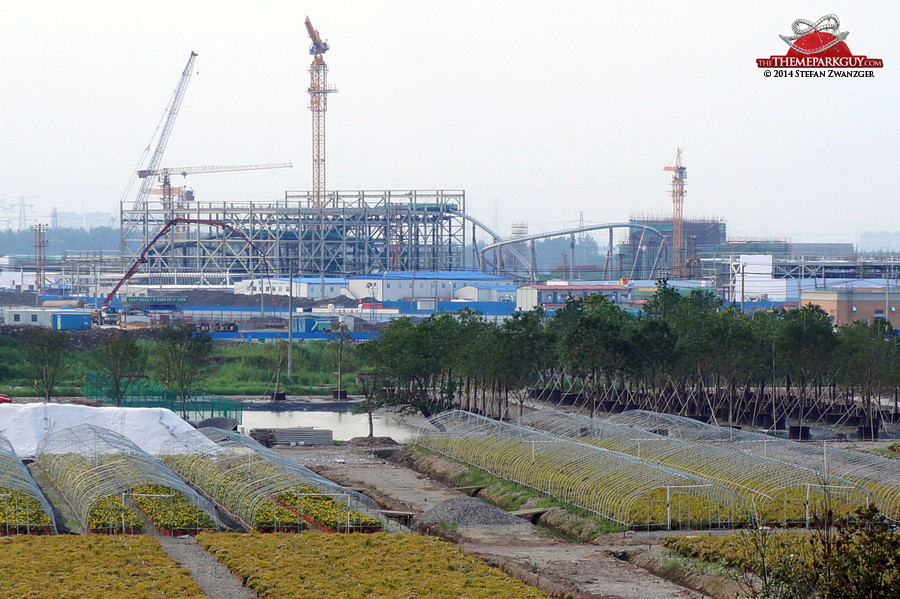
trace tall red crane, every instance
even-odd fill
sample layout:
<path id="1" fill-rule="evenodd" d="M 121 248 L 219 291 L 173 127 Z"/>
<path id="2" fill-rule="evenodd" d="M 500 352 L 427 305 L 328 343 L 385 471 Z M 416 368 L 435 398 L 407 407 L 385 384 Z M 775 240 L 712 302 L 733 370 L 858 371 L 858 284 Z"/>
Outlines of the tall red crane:
<path id="1" fill-rule="evenodd" d="M 337 92 L 335 88 L 328 86 L 327 79 L 328 68 L 322 56 L 329 48 L 328 43 L 322 40 L 318 31 L 314 29 L 307 15 L 305 26 L 312 43 L 308 51 L 314 58 L 309 68 L 310 76 L 310 84 L 308 90 L 310 97 L 310 109 L 312 113 L 312 199 L 311 206 L 315 208 L 324 208 L 326 203 L 326 178 L 325 159 L 326 155 L 325 114 L 327 107 L 327 94 Z"/>
<path id="2" fill-rule="evenodd" d="M 673 205 L 672 225 L 673 229 L 673 253 L 672 268 L 675 276 L 680 277 L 684 275 L 684 263 L 683 216 L 683 205 L 686 192 L 685 188 L 687 176 L 686 167 L 682 165 L 681 160 L 682 149 L 678 147 L 674 166 L 667 166 L 662 170 L 672 172 L 672 188 L 671 193 Z"/>

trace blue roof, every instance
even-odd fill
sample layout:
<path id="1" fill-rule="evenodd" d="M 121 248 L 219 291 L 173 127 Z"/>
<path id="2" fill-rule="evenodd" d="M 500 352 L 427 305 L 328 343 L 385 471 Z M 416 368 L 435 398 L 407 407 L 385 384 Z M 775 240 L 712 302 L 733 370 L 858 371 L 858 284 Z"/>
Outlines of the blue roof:
<path id="1" fill-rule="evenodd" d="M 477 289 L 496 290 L 502 292 L 511 292 L 517 290 L 517 286 L 510 284 L 474 284 L 470 286 Z"/>
<path id="2" fill-rule="evenodd" d="M 324 281 L 325 284 L 335 285 L 336 284 L 346 284 L 349 280 L 346 278 L 325 278 L 323 279 L 319 277 L 294 277 L 293 282 L 312 284 L 318 284 Z M 286 282 L 290 279 L 287 277 L 273 277 L 272 281 Z"/>
<path id="3" fill-rule="evenodd" d="M 504 277 L 476 271 L 468 271 L 461 270 L 457 271 L 386 271 L 378 273 L 373 273 L 351 277 L 351 279 L 366 280 L 366 279 L 389 280 L 430 279 L 446 280 L 469 281 L 482 281 L 486 282 L 499 281 L 510 281 L 512 277 Z"/>

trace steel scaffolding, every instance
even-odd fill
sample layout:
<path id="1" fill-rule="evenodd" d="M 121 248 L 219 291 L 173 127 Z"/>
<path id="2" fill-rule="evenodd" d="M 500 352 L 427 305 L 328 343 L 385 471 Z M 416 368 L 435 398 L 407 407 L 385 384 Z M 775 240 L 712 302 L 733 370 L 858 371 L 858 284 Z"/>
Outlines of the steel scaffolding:
<path id="1" fill-rule="evenodd" d="M 350 276 L 388 270 L 458 270 L 463 268 L 467 238 L 465 225 L 465 192 L 457 190 L 389 190 L 385 191 L 330 191 L 323 207 L 313 207 L 311 192 L 286 192 L 284 200 L 227 202 L 193 201 L 174 204 L 151 198 L 138 210 L 121 205 L 122 256 L 125 264 L 133 262 L 167 222 L 174 218 L 213 221 L 231 226 L 249 239 L 252 245 L 240 236 L 219 226 L 191 223 L 177 226 L 147 251 L 147 260 L 135 278 L 149 284 L 228 284 L 247 277 L 306 275 Z"/>

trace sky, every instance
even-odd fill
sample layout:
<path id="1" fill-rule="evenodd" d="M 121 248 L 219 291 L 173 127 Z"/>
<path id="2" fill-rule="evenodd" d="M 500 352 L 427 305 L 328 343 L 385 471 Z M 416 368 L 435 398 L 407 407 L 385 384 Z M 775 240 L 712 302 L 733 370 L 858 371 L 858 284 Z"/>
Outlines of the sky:
<path id="1" fill-rule="evenodd" d="M 864 231 L 897 231 L 895 169 L 900 158 L 898 115 L 900 48 L 893 25 L 900 20 L 900 4 L 886 1 L 780 2 L 631 2 L 504 0 L 433 2 L 398 0 L 156 1 L 152 3 L 0 0 L 0 228 L 17 225 L 19 197 L 27 198 L 29 223 L 48 222 L 53 210 L 116 213 L 121 199 L 133 200 L 138 185 L 125 194 L 192 51 L 199 55 L 162 162 L 167 167 L 292 162 L 293 169 L 193 175 L 186 182 L 202 200 L 274 200 L 311 187 L 311 115 L 308 109 L 309 43 L 303 23 L 307 14 L 331 48 L 324 56 L 338 93 L 329 96 L 327 118 L 327 185 L 329 189 L 463 189 L 469 213 L 505 234 L 513 223 L 525 222 L 534 233 L 593 223 L 625 222 L 630 216 L 671 214 L 669 166 L 679 146 L 689 173 L 684 216 L 725 219 L 730 237 L 854 243 Z M 873 78 L 766 78 L 754 61 L 788 50 L 781 38 L 796 18 L 815 20 L 828 13 L 838 14 L 850 51 L 885 61 Z"/>

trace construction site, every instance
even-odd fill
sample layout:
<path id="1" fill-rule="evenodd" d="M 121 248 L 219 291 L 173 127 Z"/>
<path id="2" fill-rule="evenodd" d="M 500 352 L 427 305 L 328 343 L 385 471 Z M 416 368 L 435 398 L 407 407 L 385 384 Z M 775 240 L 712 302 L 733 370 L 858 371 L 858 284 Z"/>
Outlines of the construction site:
<path id="1" fill-rule="evenodd" d="M 689 173 L 680 147 L 662 171 L 670 177 L 671 214 L 633 212 L 629 221 L 586 224 L 583 212 L 578 227 L 529 234 L 527 222 L 514 222 L 508 236 L 474 218 L 468 211 L 464 189 L 369 189 L 347 190 L 329 188 L 326 181 L 326 119 L 328 96 L 338 91 L 329 81 L 325 54 L 331 49 L 307 16 L 305 26 L 309 42 L 308 106 L 311 116 L 310 189 L 278 192 L 275 200 L 197 198 L 183 180 L 189 176 L 218 176 L 233 172 L 288 168 L 292 163 L 164 167 L 165 151 L 196 65 L 197 54 L 191 51 L 160 122 L 118 207 L 119 250 L 79 250 L 48 256 L 48 224 L 34 224 L 33 255 L 6 256 L 0 287 L 35 293 L 91 297 L 108 305 L 116 297 L 166 290 L 206 289 L 232 291 L 235 282 L 299 277 L 337 280 L 376 273 L 450 273 L 477 269 L 522 284 L 553 279 L 607 281 L 704 280 L 724 298 L 735 299 L 738 279 L 747 272 L 739 263 L 740 254 L 772 254 L 772 279 L 826 279 L 894 276 L 892 256 L 858 256 L 851 244 L 793 244 L 785 240 L 728 240 L 725 220 L 714 217 L 688 218 L 683 215 Z M 537 243 L 555 238 L 568 240 L 568 251 L 562 253 L 560 267 L 538 268 Z M 606 246 L 593 262 L 577 259 L 576 241 L 591 235 Z M 24 229 L 26 205 L 24 197 L 19 201 L 19 230 Z"/>

